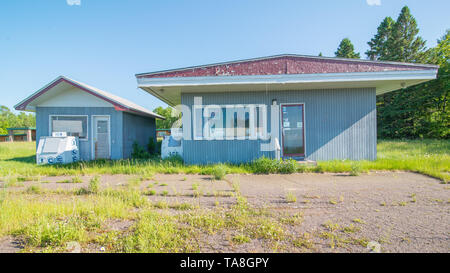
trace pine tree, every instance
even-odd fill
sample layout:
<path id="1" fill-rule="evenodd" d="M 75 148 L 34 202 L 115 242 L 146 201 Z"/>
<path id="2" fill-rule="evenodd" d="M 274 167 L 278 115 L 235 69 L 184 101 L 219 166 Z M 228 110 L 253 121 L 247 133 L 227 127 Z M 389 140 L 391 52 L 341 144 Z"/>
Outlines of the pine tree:
<path id="1" fill-rule="evenodd" d="M 381 60 L 407 62 L 440 64 L 438 79 L 432 81 L 377 96 L 377 117 L 379 138 L 450 138 L 450 116 L 447 104 L 450 90 L 449 81 L 449 31 L 440 39 L 436 48 L 425 50 L 425 41 L 418 35 L 419 31 L 416 21 L 406 5 L 401 11 L 395 23 L 391 25 L 391 30 L 389 31 L 387 18 L 380 26 L 377 35 L 369 42 L 370 50 L 366 53 L 369 58 Z"/>
<path id="2" fill-rule="evenodd" d="M 377 30 L 377 34 L 367 43 L 371 48 L 367 51 L 365 53 L 370 60 L 381 60 L 386 59 L 388 54 L 388 50 L 386 46 L 387 41 L 392 34 L 392 29 L 395 22 L 391 17 L 386 17 L 379 26 Z"/>
<path id="3" fill-rule="evenodd" d="M 419 30 L 415 18 L 411 14 L 409 8 L 405 5 L 402 9 L 400 14 L 392 28 L 392 32 L 386 43 L 386 56 L 380 59 L 385 60 L 405 62 L 419 62 L 423 59 L 423 55 L 425 47 L 425 42 L 418 34 Z"/>
<path id="4" fill-rule="evenodd" d="M 353 58 L 358 59 L 360 58 L 360 54 L 354 52 L 354 47 L 350 40 L 351 39 L 345 38 L 340 42 L 338 49 L 335 53 L 336 57 L 347 58 Z"/>

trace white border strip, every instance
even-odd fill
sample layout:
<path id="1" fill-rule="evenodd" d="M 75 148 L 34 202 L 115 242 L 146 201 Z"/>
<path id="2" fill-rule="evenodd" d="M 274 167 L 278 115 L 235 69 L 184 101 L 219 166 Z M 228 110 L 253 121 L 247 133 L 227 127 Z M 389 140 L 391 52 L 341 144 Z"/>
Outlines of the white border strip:
<path id="1" fill-rule="evenodd" d="M 181 86 L 193 86 L 216 85 L 251 84 L 280 84 L 299 83 L 330 82 L 375 81 L 398 80 L 427 80 L 436 79 L 437 73 L 437 69 L 431 69 L 427 70 L 394 71 L 372 72 L 337 73 L 309 74 L 294 74 L 272 75 L 233 76 L 220 76 L 198 77 L 183 77 L 161 78 L 137 78 L 138 87 L 158 87 Z"/>

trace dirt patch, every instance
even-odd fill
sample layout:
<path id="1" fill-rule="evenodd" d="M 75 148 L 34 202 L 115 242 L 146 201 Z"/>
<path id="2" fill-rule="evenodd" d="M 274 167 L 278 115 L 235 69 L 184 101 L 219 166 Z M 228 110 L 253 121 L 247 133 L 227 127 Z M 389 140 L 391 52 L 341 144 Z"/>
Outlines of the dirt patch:
<path id="1" fill-rule="evenodd" d="M 17 238 L 10 236 L 5 236 L 7 237 L 0 238 L 0 253 L 15 253 L 20 252 L 23 248 L 23 242 L 18 238 Z"/>
<path id="2" fill-rule="evenodd" d="M 110 219 L 106 221 L 105 226 L 106 226 L 108 230 L 117 231 L 127 231 L 134 223 L 134 221 L 121 219 Z"/>

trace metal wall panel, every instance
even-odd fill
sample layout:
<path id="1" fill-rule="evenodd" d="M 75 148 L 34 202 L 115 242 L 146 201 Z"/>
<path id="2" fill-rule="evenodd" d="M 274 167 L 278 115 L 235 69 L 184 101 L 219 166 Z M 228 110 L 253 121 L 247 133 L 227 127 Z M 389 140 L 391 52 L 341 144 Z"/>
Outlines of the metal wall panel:
<path id="1" fill-rule="evenodd" d="M 88 138 L 86 141 L 82 140 L 79 141 L 80 149 L 80 158 L 83 160 L 90 160 L 93 158 L 91 153 L 92 137 L 92 115 L 110 115 L 111 141 L 111 159 L 119 159 L 123 157 L 123 140 L 122 135 L 123 129 L 122 112 L 116 110 L 112 107 L 36 107 L 36 132 L 37 146 L 40 136 L 49 136 L 49 115 L 88 115 Z"/>
<path id="2" fill-rule="evenodd" d="M 191 108 L 193 104 L 194 96 L 201 96 L 204 105 L 213 104 L 266 104 L 268 108 L 268 119 L 270 124 L 270 106 L 274 98 L 278 104 L 287 103 L 305 103 L 306 159 L 317 160 L 349 159 L 354 160 L 376 160 L 376 99 L 375 88 L 365 88 L 363 89 L 338 89 L 318 90 L 247 92 L 199 93 L 183 93 L 181 99 L 183 104 Z M 186 163 L 193 164 L 203 164 L 219 162 L 225 162 L 236 163 L 247 162 L 262 156 L 274 157 L 274 152 L 260 152 L 260 140 L 217 140 L 213 141 L 199 140 L 183 140 L 183 156 Z"/>
<path id="3" fill-rule="evenodd" d="M 123 115 L 123 152 L 124 158 L 130 158 L 132 153 L 132 146 L 135 140 L 140 145 L 146 149 L 149 142 L 150 137 L 154 137 L 153 138 L 156 144 L 156 126 L 154 118 L 140 116 L 124 112 Z"/>

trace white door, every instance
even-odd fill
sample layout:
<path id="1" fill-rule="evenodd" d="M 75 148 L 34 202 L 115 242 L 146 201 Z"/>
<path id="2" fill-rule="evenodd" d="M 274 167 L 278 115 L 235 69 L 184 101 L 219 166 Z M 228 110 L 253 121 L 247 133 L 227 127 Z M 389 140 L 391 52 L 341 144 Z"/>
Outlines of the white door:
<path id="1" fill-rule="evenodd" d="M 93 125 L 94 125 L 93 140 L 93 147 L 95 159 L 110 159 L 110 122 L 109 117 L 105 116 L 106 117 L 94 116 Z"/>

